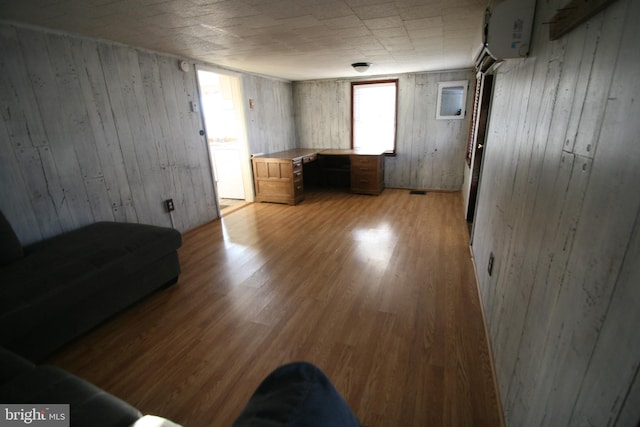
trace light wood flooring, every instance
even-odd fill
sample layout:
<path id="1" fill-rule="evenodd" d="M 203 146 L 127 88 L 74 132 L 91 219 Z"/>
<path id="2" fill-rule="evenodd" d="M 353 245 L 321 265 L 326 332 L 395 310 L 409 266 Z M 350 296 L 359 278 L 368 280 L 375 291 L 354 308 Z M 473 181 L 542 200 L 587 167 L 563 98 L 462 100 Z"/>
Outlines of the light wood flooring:
<path id="1" fill-rule="evenodd" d="M 371 427 L 450 426 L 500 426 L 501 419 L 468 243 L 469 239 L 460 193 L 431 193 L 411 196 L 407 190 L 386 189 L 379 197 L 325 191 L 311 192 L 301 205 L 253 204 L 186 234 L 180 253 L 182 273 L 178 284 L 153 295 L 74 343 L 50 360 L 133 404 L 143 412 L 164 416 L 187 427 L 229 426 L 263 378 L 275 367 L 293 360 L 306 360 L 321 366 L 364 424 Z"/>
<path id="2" fill-rule="evenodd" d="M 238 199 L 219 199 L 220 209 L 220 213 L 223 217 L 240 209 L 247 205 L 249 203 L 244 200 Z"/>

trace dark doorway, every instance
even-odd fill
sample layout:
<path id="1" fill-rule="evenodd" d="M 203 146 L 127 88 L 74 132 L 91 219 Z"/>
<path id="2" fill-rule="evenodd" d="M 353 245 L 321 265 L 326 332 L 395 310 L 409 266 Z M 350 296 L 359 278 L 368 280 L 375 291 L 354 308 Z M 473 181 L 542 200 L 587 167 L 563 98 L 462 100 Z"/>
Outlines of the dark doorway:
<path id="1" fill-rule="evenodd" d="M 480 73 L 480 90 L 478 94 L 479 98 L 477 103 L 478 113 L 473 115 L 476 121 L 472 126 L 473 134 L 469 137 L 474 139 L 472 141 L 473 152 L 471 158 L 471 179 L 466 218 L 468 222 L 473 222 L 480 179 L 480 175 L 484 149 L 486 144 L 486 133 L 490 109 L 490 105 L 493 88 L 493 84 L 494 76 Z"/>

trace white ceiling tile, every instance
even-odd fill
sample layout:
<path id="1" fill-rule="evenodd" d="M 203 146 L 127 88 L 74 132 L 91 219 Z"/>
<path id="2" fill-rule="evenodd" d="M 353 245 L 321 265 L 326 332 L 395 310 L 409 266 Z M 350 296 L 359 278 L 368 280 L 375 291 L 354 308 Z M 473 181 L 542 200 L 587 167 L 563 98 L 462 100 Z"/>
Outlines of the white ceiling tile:
<path id="1" fill-rule="evenodd" d="M 222 2 L 223 2 L 228 0 L 189 0 L 189 2 L 198 5 L 203 5 L 201 6 L 210 5 L 215 5 Z M 162 0 L 154 0 L 152 1 L 162 2 Z M 245 3 L 249 3 L 247 2 L 245 1 Z"/>
<path id="2" fill-rule="evenodd" d="M 435 16 L 437 17 L 424 18 L 408 20 L 403 21 L 405 26 L 406 30 L 422 29 L 426 28 L 441 27 L 443 26 L 443 20 L 442 16 Z"/>
<path id="3" fill-rule="evenodd" d="M 277 25 L 286 28 L 305 31 L 308 28 L 322 28 L 321 23 L 318 19 L 311 15 L 306 15 L 302 16 L 282 19 L 277 20 Z"/>
<path id="4" fill-rule="evenodd" d="M 398 16 L 389 17 L 373 19 L 364 20 L 363 23 L 370 29 L 375 30 L 389 28 L 393 28 L 402 27 L 404 24 L 403 20 Z"/>
<path id="5" fill-rule="evenodd" d="M 442 16 L 442 9 L 440 4 L 438 4 L 429 6 L 429 5 L 416 6 L 403 8 L 398 8 L 400 16 L 404 20 L 409 20 L 435 17 Z"/>
<path id="6" fill-rule="evenodd" d="M 326 1 L 321 4 L 316 5 L 312 7 L 312 12 L 313 16 L 320 20 L 349 16 L 353 15 L 353 11 L 345 2 L 341 0 L 335 1 Z"/>
<path id="7" fill-rule="evenodd" d="M 394 39 L 400 37 L 407 37 L 407 32 L 404 27 L 395 27 L 391 28 L 377 29 L 371 30 L 372 32 L 378 40 Z"/>
<path id="8" fill-rule="evenodd" d="M 376 5 L 389 2 L 389 0 L 345 0 L 345 1 L 350 7 L 355 8 L 359 7 Z"/>
<path id="9" fill-rule="evenodd" d="M 394 3 L 395 3 L 397 7 L 402 8 L 412 7 L 425 5 L 426 4 L 431 4 L 439 2 L 440 0 L 435 1 L 433 0 L 395 0 Z"/>
<path id="10" fill-rule="evenodd" d="M 348 16 L 340 17 L 323 20 L 322 22 L 327 28 L 331 30 L 358 27 L 364 26 L 361 20 L 360 20 L 354 15 L 350 15 Z"/>
<path id="11" fill-rule="evenodd" d="M 262 3 L 254 7 L 263 14 L 276 19 L 290 18 L 303 16 L 311 14 L 313 10 L 312 6 L 303 4 L 297 2 L 293 3 L 287 0 L 280 0 L 282 1 Z"/>
<path id="12" fill-rule="evenodd" d="M 358 17 L 363 20 L 391 17 L 394 16 L 398 16 L 398 12 L 396 8 L 395 3 L 391 2 L 377 5 L 370 6 L 366 6 L 353 8 L 353 10 Z"/>
<path id="13" fill-rule="evenodd" d="M 371 32 L 365 27 L 356 27 L 354 28 L 347 28 L 335 30 L 333 35 L 345 41 L 345 42 L 354 37 L 360 37 L 364 36 L 367 37 L 371 37 Z"/>
<path id="14" fill-rule="evenodd" d="M 480 42 L 480 31 L 486 0 L 24 0 L 20 1 L 0 0 L 0 15 L 3 19 L 78 33 L 213 63 L 232 68 L 294 80 L 301 79 L 331 78 L 355 75 L 349 63 L 364 60 L 374 63 L 368 75 L 424 71 L 472 66 L 471 50 Z"/>

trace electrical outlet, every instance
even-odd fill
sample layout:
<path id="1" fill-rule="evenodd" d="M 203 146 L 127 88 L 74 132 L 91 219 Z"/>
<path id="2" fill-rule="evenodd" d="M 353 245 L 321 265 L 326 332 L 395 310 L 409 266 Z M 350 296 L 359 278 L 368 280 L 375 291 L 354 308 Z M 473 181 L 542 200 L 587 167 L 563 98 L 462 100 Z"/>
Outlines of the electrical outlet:
<path id="1" fill-rule="evenodd" d="M 174 204 L 173 199 L 168 199 L 164 201 L 166 206 L 167 212 L 171 212 L 175 210 L 175 208 Z"/>
<path id="2" fill-rule="evenodd" d="M 492 276 L 492 272 L 494 263 L 494 256 L 493 252 L 491 252 L 489 258 L 488 265 L 487 269 L 489 276 Z"/>

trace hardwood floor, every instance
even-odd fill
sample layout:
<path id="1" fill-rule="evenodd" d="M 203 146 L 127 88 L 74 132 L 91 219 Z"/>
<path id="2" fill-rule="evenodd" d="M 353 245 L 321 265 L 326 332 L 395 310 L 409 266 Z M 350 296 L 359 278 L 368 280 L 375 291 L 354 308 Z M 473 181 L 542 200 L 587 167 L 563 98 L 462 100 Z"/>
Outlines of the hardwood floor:
<path id="1" fill-rule="evenodd" d="M 163 290 L 121 314 L 87 336 L 70 345 L 50 361 L 90 381 L 138 407 L 144 413 L 158 414 L 188 427 L 229 426 L 261 380 L 274 368 L 289 361 L 308 360 L 320 366 L 343 394 L 363 424 L 373 427 L 436 426 L 498 426 L 502 424 L 468 244 L 468 233 L 459 193 L 431 193 L 411 196 L 408 191 L 387 189 L 378 197 L 335 192 L 312 192 L 301 205 L 253 204 L 186 234 L 180 255 L 183 272 L 177 286 Z"/>

